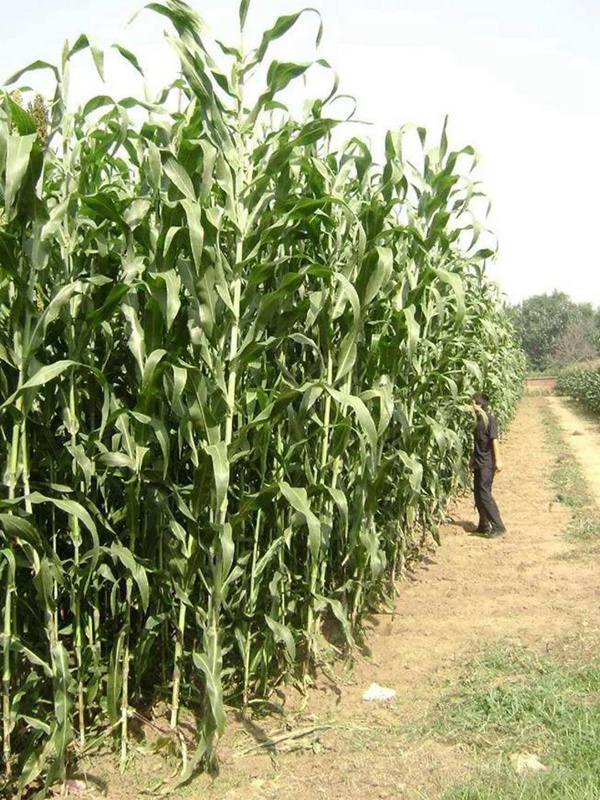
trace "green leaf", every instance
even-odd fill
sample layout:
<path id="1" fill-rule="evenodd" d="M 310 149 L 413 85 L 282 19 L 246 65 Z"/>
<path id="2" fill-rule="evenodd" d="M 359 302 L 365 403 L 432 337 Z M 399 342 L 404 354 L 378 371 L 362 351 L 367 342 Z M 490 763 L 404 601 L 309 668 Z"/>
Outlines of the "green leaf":
<path id="1" fill-rule="evenodd" d="M 216 495 L 216 507 L 222 510 L 226 508 L 229 483 L 229 463 L 226 443 L 222 441 L 215 444 L 206 446 L 205 450 L 210 457 L 212 461 Z"/>
<path id="2" fill-rule="evenodd" d="M 76 54 L 89 47 L 92 54 L 92 58 L 94 62 L 97 71 L 103 82 L 105 80 L 104 69 L 104 54 L 102 49 L 86 34 L 81 34 L 76 41 L 68 53 L 67 58 L 69 60 Z"/>
<path id="3" fill-rule="evenodd" d="M 53 380 L 70 367 L 78 365 L 76 362 L 69 360 L 63 360 L 43 367 L 40 369 L 14 393 L 0 406 L 0 410 L 12 405 L 20 395 L 27 390 L 41 386 Z"/>
<path id="4" fill-rule="evenodd" d="M 98 458 L 99 463 L 110 467 L 119 468 L 126 468 L 135 473 L 136 471 L 136 461 L 125 453 L 113 452 L 101 454 Z"/>
<path id="5" fill-rule="evenodd" d="M 26 715 L 22 714 L 17 718 L 24 721 L 29 728 L 39 731 L 43 733 L 47 736 L 50 736 L 52 729 L 50 725 L 42 720 Z M 48 677 L 52 677 L 52 670 L 48 667 L 50 673 Z"/>
<path id="6" fill-rule="evenodd" d="M 54 753 L 55 749 L 53 737 L 49 736 L 41 746 L 31 751 L 27 759 L 19 776 L 17 784 L 21 790 L 30 785 L 39 777 L 49 760 L 55 758 Z"/>
<path id="7" fill-rule="evenodd" d="M 140 75 L 144 76 L 144 72 L 140 65 L 136 56 L 127 49 L 120 45 L 115 43 L 111 46 L 116 49 L 124 59 L 126 59 L 140 74 Z"/>
<path id="8" fill-rule="evenodd" d="M 287 657 L 290 663 L 295 663 L 296 657 L 296 647 L 294 637 L 290 628 L 278 622 L 266 614 L 264 618 L 267 625 L 274 635 L 276 641 L 284 644 Z"/>
<path id="9" fill-rule="evenodd" d="M 144 373 L 146 355 L 144 331 L 139 316 L 137 308 L 133 305 L 135 298 L 128 296 L 127 302 L 123 303 L 121 307 L 122 314 L 128 321 L 130 328 L 130 334 L 127 342 L 128 346 L 136 361 L 141 375 L 145 374 Z"/>
<path id="10" fill-rule="evenodd" d="M 50 664 L 49 664 L 20 641 L 13 637 L 10 638 L 10 649 L 12 652 L 16 652 L 23 656 L 33 665 L 42 669 L 46 677 L 52 678 L 53 672 Z M 5 639 L 4 634 L 0 634 L 0 639 L 3 649 L 5 645 Z"/>
<path id="11" fill-rule="evenodd" d="M 201 209 L 199 205 L 194 201 L 186 199 L 181 202 L 186 215 L 188 226 L 188 230 L 194 263 L 198 272 L 202 272 L 202 257 L 204 238 L 204 229 L 202 224 Z"/>
<path id="12" fill-rule="evenodd" d="M 322 24 L 319 11 L 313 8 L 305 8 L 299 12 L 291 15 L 280 16 L 272 27 L 263 34 L 259 47 L 252 55 L 244 71 L 248 71 L 262 61 L 270 45 L 290 30 L 296 23 L 301 16 L 306 13 L 315 13 L 319 18 L 319 25 L 315 42 L 318 47 L 322 36 Z"/>
<path id="13" fill-rule="evenodd" d="M 193 203 L 196 203 L 196 194 L 191 180 L 185 169 L 171 156 L 165 163 L 163 168 L 165 173 L 184 197 Z"/>
<path id="14" fill-rule="evenodd" d="M 69 360 L 62 360 L 45 366 L 40 369 L 29 379 L 21 386 L 21 391 L 32 388 L 44 385 L 53 380 L 71 367 L 77 366 L 76 362 Z"/>
<path id="15" fill-rule="evenodd" d="M 22 184 L 30 163 L 30 159 L 34 145 L 37 139 L 37 133 L 27 135 L 9 134 L 7 141 L 7 150 L 4 195 L 4 213 L 9 221 L 14 215 L 14 206 L 17 194 Z"/>
<path id="16" fill-rule="evenodd" d="M 152 384 L 156 370 L 160 362 L 168 353 L 162 349 L 156 349 L 148 357 L 145 364 L 142 379 L 141 393 L 144 394 Z"/>
<path id="17" fill-rule="evenodd" d="M 32 114 L 28 112 L 7 96 L 6 99 L 12 123 L 20 136 L 33 134 L 37 134 L 37 128 L 35 119 Z"/>
<path id="18" fill-rule="evenodd" d="M 48 546 L 44 542 L 37 528 L 28 520 L 15 514 L 0 513 L 0 524 L 8 537 L 15 539 L 21 539 L 27 542 L 40 553 L 48 551 Z M 2 550 L 2 554 L 8 559 L 10 551 Z M 12 553 L 9 558 L 13 558 Z"/>
<path id="19" fill-rule="evenodd" d="M 155 2 L 148 3 L 145 7 L 154 11 L 168 18 L 181 36 L 187 35 L 191 37 L 195 43 L 200 43 L 200 35 L 206 31 L 206 26 L 198 14 L 189 6 L 185 3 L 178 0 L 172 0 L 166 4 Z"/>
<path id="20" fill-rule="evenodd" d="M 309 532 L 309 549 L 314 562 L 318 562 L 322 541 L 322 537 L 321 524 L 318 518 L 311 509 L 306 490 L 302 487 L 292 487 L 285 481 L 280 481 L 279 486 L 282 493 L 292 507 L 302 515 L 307 525 Z"/>
<path id="21" fill-rule="evenodd" d="M 403 451 L 399 451 L 398 455 L 409 471 L 409 482 L 413 491 L 417 494 L 421 491 L 423 476 L 423 465 L 415 458 Z"/>
<path id="22" fill-rule="evenodd" d="M 368 304 L 376 297 L 381 289 L 386 286 L 392 274 L 393 268 L 393 251 L 388 247 L 376 246 L 377 257 L 378 256 L 376 265 L 369 278 L 365 292 L 363 303 Z"/>
<path id="23" fill-rule="evenodd" d="M 75 293 L 81 291 L 81 285 L 78 283 L 71 283 L 61 287 L 44 310 L 37 322 L 28 345 L 27 355 L 29 356 L 37 350 L 43 342 L 45 337 L 48 326 L 57 318 L 62 308 L 67 305 Z"/>
<path id="24" fill-rule="evenodd" d="M 355 364 L 357 355 L 357 333 L 356 329 L 352 329 L 348 335 L 344 339 L 341 344 L 337 361 L 337 369 L 334 381 L 337 384 L 352 370 Z"/>
<path id="25" fill-rule="evenodd" d="M 200 653 L 194 652 L 192 657 L 195 666 L 203 673 L 205 681 L 207 695 L 209 699 L 211 712 L 218 732 L 222 733 L 225 728 L 226 720 L 223 702 L 223 695 L 221 681 L 220 657 L 215 663 L 215 658 L 211 658 L 205 653 Z"/>
<path id="26" fill-rule="evenodd" d="M 342 519 L 342 524 L 345 531 L 347 532 L 349 515 L 348 502 L 346 495 L 342 490 L 331 486 L 326 486 L 326 491 L 330 494 L 336 505 Z"/>
<path id="27" fill-rule="evenodd" d="M 353 317 L 353 325 L 356 329 L 360 323 L 361 309 L 360 300 L 357 291 L 349 280 L 342 273 L 336 273 L 333 278 L 342 286 L 341 290 L 338 295 L 336 301 L 333 311 L 333 318 L 336 319 L 344 313 L 348 301 L 350 301 Z"/>
<path id="28" fill-rule="evenodd" d="M 233 538 L 233 532 L 231 524 L 227 523 L 220 526 L 219 540 L 221 556 L 221 579 L 223 584 L 230 572 L 233 562 L 235 552 L 235 548 Z"/>
<path id="29" fill-rule="evenodd" d="M 161 299 L 159 300 L 165 319 L 167 331 L 169 331 L 178 314 L 181 307 L 181 300 L 180 296 L 181 288 L 181 278 L 178 272 L 174 270 L 167 270 L 169 271 L 159 273 L 155 276 L 157 280 L 161 280 L 164 283 L 166 291 L 166 303 Z"/>
<path id="30" fill-rule="evenodd" d="M 100 192 L 95 194 L 82 197 L 82 209 L 91 212 L 97 219 L 99 224 L 105 220 L 113 221 L 120 229 L 125 229 L 123 217 L 116 200 L 115 197 L 107 192 Z"/>
<path id="31" fill-rule="evenodd" d="M 78 519 L 87 529 L 91 534 L 95 553 L 97 560 L 99 549 L 99 542 L 97 529 L 96 525 L 88 511 L 77 501 L 70 499 L 57 498 L 46 496 L 38 492 L 33 492 L 25 497 L 30 503 L 35 504 L 48 503 L 64 511 L 68 514 Z"/>
<path id="32" fill-rule="evenodd" d="M 367 439 L 370 445 L 374 450 L 377 446 L 377 430 L 372 417 L 368 409 L 364 403 L 359 397 L 325 386 L 325 390 L 332 396 L 341 407 L 349 406 L 354 412 L 361 428 Z"/>
<path id="33" fill-rule="evenodd" d="M 438 268 L 434 272 L 440 280 L 450 286 L 453 292 L 456 303 L 456 323 L 459 324 L 463 321 L 466 312 L 465 297 L 465 291 L 464 286 L 459 275 L 453 273 L 446 269 Z"/>
<path id="34" fill-rule="evenodd" d="M 340 601 L 334 598 L 330 598 L 320 595 L 316 595 L 315 600 L 322 606 L 328 605 L 329 607 L 340 624 L 345 636 L 346 642 L 349 646 L 354 646 L 355 642 L 352 632 L 352 628 L 348 614 L 345 611 Z"/>
<path id="35" fill-rule="evenodd" d="M 120 716 L 119 700 L 122 689 L 122 657 L 126 631 L 122 629 L 118 634 L 111 649 L 107 679 L 107 693 L 106 697 L 107 707 L 107 711 L 110 722 L 114 724 L 119 720 Z"/>
<path id="36" fill-rule="evenodd" d="M 414 357 L 420 342 L 421 331 L 420 326 L 415 317 L 415 307 L 411 305 L 401 310 L 405 319 L 407 335 L 407 350 L 410 358 Z"/>
<path id="37" fill-rule="evenodd" d="M 147 610 L 149 603 L 150 596 L 148 578 L 146 569 L 136 560 L 135 556 L 130 549 L 118 543 L 113 543 L 110 548 L 110 552 L 126 567 L 137 586 L 139 591 L 143 609 Z"/>
<path id="38" fill-rule="evenodd" d="M 312 64 L 309 63 L 301 64 L 273 61 L 269 67 L 267 75 L 267 83 L 269 87 L 269 97 L 271 98 L 276 94 L 281 91 L 294 79 L 306 73 Z"/>
<path id="39" fill-rule="evenodd" d="M 9 77 L 4 83 L 5 86 L 9 86 L 19 80 L 22 76 L 28 72 L 48 69 L 52 71 L 55 77 L 57 82 L 60 80 L 60 76 L 58 68 L 54 65 L 48 62 L 41 60 L 37 60 L 32 62 Z"/>
<path id="40" fill-rule="evenodd" d="M 240 0 L 239 11 L 239 16 L 240 30 L 243 31 L 245 26 L 248 10 L 250 4 L 250 0 Z"/>

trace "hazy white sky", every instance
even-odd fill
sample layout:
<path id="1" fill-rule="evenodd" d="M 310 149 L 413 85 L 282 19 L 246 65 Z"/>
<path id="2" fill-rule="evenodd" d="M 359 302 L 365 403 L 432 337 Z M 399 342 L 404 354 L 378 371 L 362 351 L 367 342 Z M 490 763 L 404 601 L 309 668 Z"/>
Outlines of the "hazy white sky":
<path id="1" fill-rule="evenodd" d="M 512 304 L 535 294 L 565 291 L 576 301 L 588 301 L 600 307 L 600 265 L 596 236 L 600 229 L 600 160 L 596 154 L 600 139 L 600 0 L 307 0 L 251 0 L 249 16 L 248 45 L 281 14 L 290 13 L 309 5 L 320 11 L 325 31 L 318 55 L 328 60 L 340 77 L 340 90 L 356 97 L 359 118 L 372 124 L 360 134 L 370 136 L 376 151 L 386 130 L 410 122 L 425 126 L 435 144 L 445 115 L 449 115 L 449 139 L 454 149 L 471 143 L 479 153 L 478 176 L 493 204 L 489 223 L 499 240 L 499 256 L 488 272 Z M 163 43 L 163 18 L 146 11 L 127 27 L 128 20 L 144 3 L 133 0 L 0 0 L 3 31 L 0 53 L 0 84 L 19 68 L 38 58 L 58 63 L 63 42 L 85 31 L 105 47 L 116 41 L 132 49 L 148 69 L 149 79 L 159 86 L 174 64 Z M 237 0 L 192 0 L 192 4 L 220 39 L 237 45 Z M 277 55 L 288 60 L 312 60 L 316 16 L 307 15 L 295 31 L 287 34 Z M 72 76 L 74 93 L 83 97 L 102 91 L 99 85 L 92 86 L 83 53 Z M 132 70 L 122 74 L 109 70 L 112 81 L 109 94 L 134 91 Z"/>

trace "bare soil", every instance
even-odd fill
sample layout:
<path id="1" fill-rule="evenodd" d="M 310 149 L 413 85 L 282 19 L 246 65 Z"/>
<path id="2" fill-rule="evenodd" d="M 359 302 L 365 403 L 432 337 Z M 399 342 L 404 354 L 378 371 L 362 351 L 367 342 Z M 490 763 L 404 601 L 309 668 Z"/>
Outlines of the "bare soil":
<path id="1" fill-rule="evenodd" d="M 600 578 L 600 548 L 568 541 L 563 533 L 570 519 L 569 509 L 559 503 L 549 478 L 557 452 L 542 418 L 550 411 L 559 424 L 600 502 L 600 425 L 577 414 L 567 401 L 554 396 L 525 396 L 502 442 L 504 469 L 495 480 L 494 493 L 508 530 L 504 536 L 489 541 L 470 533 L 476 517 L 470 495 L 460 499 L 452 510 L 452 520 L 441 529 L 442 541 L 400 585 L 394 608 L 369 618 L 366 649 L 348 670 L 340 664 L 326 670 L 304 695 L 292 689 L 272 698 L 282 706 L 279 712 L 245 721 L 232 715 L 220 749 L 220 769 L 217 777 L 200 776 L 175 796 L 201 800 L 286 800 L 392 798 L 407 800 L 438 800 L 449 785 L 474 773 L 480 756 L 467 744 L 450 746 L 434 735 L 426 722 L 467 661 L 486 644 L 517 643 L 541 651 L 567 654 L 593 650 L 600 640 L 600 622 L 597 615 Z M 163 757 L 135 755 L 125 776 L 99 758 L 87 766 L 107 786 L 106 796 L 115 800 L 131 800 L 166 774 Z M 394 689 L 397 696 L 388 703 L 367 702 L 361 697 L 372 682 Z M 90 782 L 84 795 L 98 796 Z M 269 748 L 259 743 L 269 736 L 274 744 Z"/>

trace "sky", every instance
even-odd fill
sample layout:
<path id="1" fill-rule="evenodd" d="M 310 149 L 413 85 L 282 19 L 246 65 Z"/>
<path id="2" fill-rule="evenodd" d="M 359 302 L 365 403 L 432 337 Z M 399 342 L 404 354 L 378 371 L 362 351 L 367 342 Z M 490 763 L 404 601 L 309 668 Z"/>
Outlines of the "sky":
<path id="1" fill-rule="evenodd" d="M 488 264 L 488 274 L 509 304 L 556 290 L 567 293 L 574 302 L 589 302 L 600 308 L 600 262 L 597 235 L 600 231 L 600 6 L 599 0 L 306 0 L 250 0 L 245 45 L 252 46 L 277 17 L 310 6 L 319 11 L 324 31 L 318 51 L 314 46 L 318 15 L 305 14 L 272 55 L 284 60 L 310 61 L 316 57 L 326 59 L 339 77 L 339 90 L 356 99 L 356 118 L 369 123 L 359 126 L 359 135 L 370 140 L 375 154 L 380 151 L 386 131 L 411 123 L 427 128 L 430 145 L 438 143 L 444 119 L 448 115 L 448 138 L 453 150 L 472 145 L 479 155 L 475 175 L 492 204 L 486 224 L 498 241 L 498 257 Z M 0 51 L 0 85 L 20 68 L 37 59 L 58 63 L 65 39 L 72 43 L 83 32 L 107 49 L 114 41 L 133 50 L 146 70 L 150 92 L 168 82 L 164 76 L 174 74 L 176 62 L 164 42 L 165 19 L 146 9 L 130 21 L 145 5 L 137 0 L 0 0 L 3 33 Z M 72 73 L 72 92 L 74 105 L 98 93 L 137 93 L 137 76 L 127 64 L 116 58 L 107 62 L 107 88 L 95 79 L 88 55 L 79 54 Z M 218 39 L 233 45 L 239 44 L 238 0 L 191 0 L 192 4 Z"/>

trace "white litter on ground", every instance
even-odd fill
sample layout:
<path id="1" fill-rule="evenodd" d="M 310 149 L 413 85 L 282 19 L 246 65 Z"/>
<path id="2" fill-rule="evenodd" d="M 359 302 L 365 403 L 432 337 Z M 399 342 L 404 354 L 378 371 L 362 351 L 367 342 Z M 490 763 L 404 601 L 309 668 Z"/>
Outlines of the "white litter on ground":
<path id="1" fill-rule="evenodd" d="M 513 768 L 517 775 L 522 776 L 530 773 L 534 773 L 544 771 L 548 769 L 545 765 L 540 762 L 536 755 L 525 753 L 514 753 L 509 756 Z"/>
<path id="2" fill-rule="evenodd" d="M 396 694 L 396 690 L 381 686 L 376 683 L 372 683 L 362 695 L 362 699 L 366 701 L 376 701 L 383 702 L 391 700 Z"/>

